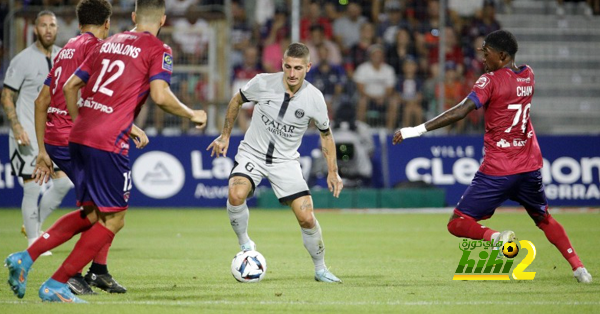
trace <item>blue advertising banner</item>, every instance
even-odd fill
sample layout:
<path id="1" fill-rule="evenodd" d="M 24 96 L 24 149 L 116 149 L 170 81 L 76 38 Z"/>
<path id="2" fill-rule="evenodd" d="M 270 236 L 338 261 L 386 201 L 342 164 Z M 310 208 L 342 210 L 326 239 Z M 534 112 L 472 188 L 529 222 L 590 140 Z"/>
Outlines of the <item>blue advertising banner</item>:
<path id="1" fill-rule="evenodd" d="M 224 207 L 227 196 L 228 176 L 233 166 L 238 144 L 243 136 L 232 136 L 227 157 L 212 158 L 206 149 L 213 140 L 214 136 L 182 136 L 178 137 L 153 137 L 148 147 L 142 150 L 132 149 L 130 153 L 132 168 L 133 187 L 130 198 L 130 206 L 157 207 Z M 391 145 L 391 136 L 387 136 L 387 149 L 382 149 L 377 140 L 373 160 L 374 161 L 372 187 L 383 187 L 383 169 L 388 169 L 389 188 L 408 182 L 420 181 L 446 190 L 446 206 L 455 206 L 478 169 L 482 156 L 483 136 L 437 136 L 408 140 L 399 145 Z M 543 176 L 547 195 L 551 206 L 600 206 L 600 136 L 540 136 L 539 140 L 544 158 Z M 0 135 L 0 207 L 20 207 L 22 190 L 19 180 L 11 175 L 7 135 Z M 300 159 L 305 178 L 309 178 L 314 156 L 319 156 L 319 134 L 311 134 L 304 137 L 300 150 Z M 63 202 L 62 207 L 75 206 L 74 193 L 72 189 Z M 325 180 L 311 180 L 315 184 L 326 187 Z M 256 198 L 250 198 L 248 202 L 251 207 L 256 204 Z M 263 180 L 261 187 L 269 187 L 267 180 Z M 383 151 L 387 158 L 380 158 Z M 510 202 L 506 205 L 517 205 Z M 388 162 L 384 166 L 382 160 Z"/>
<path id="2" fill-rule="evenodd" d="M 447 206 L 453 206 L 457 203 L 478 169 L 483 155 L 483 136 L 440 136 L 406 140 L 399 145 L 393 145 L 388 137 L 388 155 L 391 187 L 405 181 L 422 181 L 429 184 L 446 189 Z M 551 206 L 600 206 L 600 136 L 538 136 L 544 159 L 543 177 L 547 197 Z M 509 201 L 506 205 L 518 205 Z"/>
<path id="3" fill-rule="evenodd" d="M 157 207 L 225 207 L 228 191 L 228 178 L 234 163 L 234 158 L 242 136 L 232 136 L 227 156 L 216 158 L 210 156 L 210 151 L 205 150 L 216 137 L 212 136 L 183 136 L 179 137 L 151 137 L 149 146 L 140 150 L 133 147 L 130 151 L 133 187 L 129 200 L 130 206 Z M 22 195 L 22 188 L 17 177 L 12 177 L 8 151 L 8 135 L 0 135 L 0 207 L 20 207 Z M 311 156 L 312 150 L 319 148 L 319 135 L 305 136 L 299 151 L 301 155 L 300 161 L 306 178 L 308 177 L 312 162 Z M 73 188 L 61 203 L 63 207 L 76 205 Z M 256 203 L 256 198 L 252 198 L 247 201 L 250 207 Z M 261 187 L 269 187 L 268 180 L 263 180 Z"/>

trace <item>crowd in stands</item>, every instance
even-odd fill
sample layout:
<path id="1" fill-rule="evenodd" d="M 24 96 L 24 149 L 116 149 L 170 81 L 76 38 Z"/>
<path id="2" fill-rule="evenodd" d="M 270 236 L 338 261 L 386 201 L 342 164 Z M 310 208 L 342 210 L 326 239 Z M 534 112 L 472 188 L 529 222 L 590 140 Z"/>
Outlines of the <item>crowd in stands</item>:
<path id="1" fill-rule="evenodd" d="M 476 49 L 481 46 L 484 35 L 502 27 L 496 19 L 496 11 L 501 9 L 504 13 L 511 12 L 511 0 L 446 0 L 445 25 L 440 25 L 440 0 L 301 0 L 300 40 L 310 48 L 312 67 L 306 79 L 322 91 L 329 107 L 330 117 L 335 123 L 337 112 L 352 112 L 354 118 L 376 128 L 384 128 L 391 131 L 399 127 L 419 124 L 462 100 L 483 71 L 480 54 Z M 283 52 L 291 40 L 291 0 L 231 0 L 232 23 L 230 33 L 231 52 L 229 58 L 232 70 L 230 81 L 233 93 L 257 74 L 280 71 Z M 207 63 L 211 29 L 207 21 L 193 14 L 198 6 L 223 5 L 223 0 L 166 0 L 167 14 L 181 16 L 167 21 L 171 31 L 161 34 L 160 38 L 173 48 L 176 64 L 199 65 Z M 186 71 L 173 73 L 172 88 L 183 101 L 194 107 L 201 107 L 211 96 L 212 91 L 202 74 Z M 137 122 L 143 126 L 145 122 L 161 131 L 172 125 L 177 125 L 175 133 L 187 132 L 189 127 L 176 118 L 165 115 L 159 110 L 142 113 Z M 483 125 L 482 112 L 478 110 L 462 123 L 456 125 L 449 132 L 458 134 L 481 131 Z M 61 45 L 79 32 L 74 17 L 62 18 L 57 44 Z M 23 5 L 75 5 L 78 0 L 25 0 Z M 252 104 L 246 104 L 238 120 L 241 133 L 247 128 L 252 111 Z M 443 86 L 438 84 L 439 60 L 439 49 L 445 50 L 445 57 Z M 133 9 L 135 0 L 112 0 L 113 7 Z M 126 30 L 130 25 L 129 21 L 117 21 L 117 31 Z M 446 39 L 444 47 L 439 47 L 439 36 L 443 31 Z M 442 87 L 446 101 L 437 103 Z M 591 9 L 599 1 L 589 0 Z M 558 8 L 563 8 L 560 0 Z"/>

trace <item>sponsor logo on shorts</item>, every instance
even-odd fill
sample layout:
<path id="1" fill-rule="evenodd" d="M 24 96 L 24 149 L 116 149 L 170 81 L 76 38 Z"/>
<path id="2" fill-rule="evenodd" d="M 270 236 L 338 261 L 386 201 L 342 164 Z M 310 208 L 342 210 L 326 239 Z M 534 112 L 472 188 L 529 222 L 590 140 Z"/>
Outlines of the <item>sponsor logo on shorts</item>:
<path id="1" fill-rule="evenodd" d="M 185 173 L 181 162 L 174 156 L 165 152 L 157 151 L 151 151 L 140 156 L 136 160 L 132 168 L 132 175 L 135 186 L 144 194 L 149 197 L 156 199 L 165 199 L 173 196 L 179 193 L 185 182 Z"/>
<path id="2" fill-rule="evenodd" d="M 249 162 L 245 165 L 245 169 L 249 172 L 250 172 L 256 167 L 250 162 Z"/>

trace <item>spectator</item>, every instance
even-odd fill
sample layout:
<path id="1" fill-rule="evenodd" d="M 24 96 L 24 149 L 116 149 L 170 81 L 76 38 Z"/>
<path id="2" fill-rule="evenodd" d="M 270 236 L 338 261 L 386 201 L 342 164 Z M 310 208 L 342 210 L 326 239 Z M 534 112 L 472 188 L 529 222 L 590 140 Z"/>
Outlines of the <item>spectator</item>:
<path id="1" fill-rule="evenodd" d="M 460 77 L 464 72 L 464 56 L 456 34 L 453 28 L 449 27 L 445 27 L 445 33 L 446 37 L 444 50 L 445 52 L 445 61 L 451 62 L 455 65 L 455 69 Z M 430 50 L 428 60 L 431 67 L 437 67 L 439 60 L 439 45 L 436 45 Z"/>
<path id="2" fill-rule="evenodd" d="M 194 6 L 198 4 L 198 0 L 165 0 L 166 12 L 166 14 L 180 15 L 184 15 L 188 10 L 189 8 Z"/>
<path id="3" fill-rule="evenodd" d="M 398 111 L 398 97 L 394 90 L 396 82 L 396 76 L 393 68 L 384 62 L 384 53 L 382 45 L 374 45 L 369 48 L 370 61 L 364 63 L 358 66 L 353 76 L 354 81 L 356 82 L 359 96 L 357 111 L 357 119 L 361 121 L 365 121 L 372 126 L 383 124 L 391 131 L 396 127 Z"/>
<path id="4" fill-rule="evenodd" d="M 309 38 L 310 32 L 310 27 L 317 24 L 322 26 L 324 30 L 324 35 L 326 39 L 331 40 L 333 37 L 333 33 L 331 21 L 327 18 L 322 15 L 321 6 L 317 1 L 312 1 L 309 5 L 305 15 L 300 21 L 300 40 L 305 41 Z"/>
<path id="5" fill-rule="evenodd" d="M 230 61 L 232 65 L 243 63 L 243 56 L 245 49 L 251 45 L 253 33 L 252 28 L 247 21 L 245 10 L 238 0 L 231 2 L 231 8 L 233 24 L 231 28 L 230 40 L 232 49 L 230 57 Z"/>
<path id="6" fill-rule="evenodd" d="M 289 38 L 285 37 L 282 41 L 273 43 L 264 47 L 262 55 L 262 63 L 264 70 L 268 73 L 273 73 L 282 71 L 282 60 L 285 49 L 289 46 L 290 42 Z"/>
<path id="7" fill-rule="evenodd" d="M 461 82 L 456 65 L 453 61 L 447 61 L 445 67 L 444 94 L 444 105 L 442 109 L 444 111 L 448 110 L 463 99 L 465 95 L 469 93 L 468 87 Z M 466 125 L 464 119 L 463 119 L 450 126 L 449 125 L 449 130 L 457 134 L 463 133 Z M 436 97 L 438 97 L 439 89 L 437 89 Z"/>
<path id="8" fill-rule="evenodd" d="M 399 79 L 398 89 L 401 98 L 402 114 L 402 126 L 417 125 L 421 124 L 424 120 L 423 109 L 422 105 L 423 101 L 423 96 L 422 92 L 423 86 L 423 82 L 417 75 L 418 66 L 416 61 L 413 57 L 409 57 L 404 60 L 402 68 L 403 69 L 402 74 Z"/>
<path id="9" fill-rule="evenodd" d="M 235 66 L 234 65 L 232 79 L 232 94 L 234 94 L 240 90 L 244 86 L 255 76 L 264 72 L 259 57 L 259 52 L 257 48 L 253 46 L 245 48 L 243 63 Z M 249 125 L 249 120 L 252 116 L 253 106 L 252 102 L 242 104 L 242 112 L 238 116 L 237 122 L 239 127 L 242 132 L 246 131 Z"/>
<path id="10" fill-rule="evenodd" d="M 481 17 L 474 19 L 470 28 L 469 35 L 471 40 L 479 36 L 484 36 L 494 31 L 501 29 L 500 23 L 496 20 L 495 13 L 495 5 L 493 0 L 485 0 L 481 13 Z"/>
<path id="11" fill-rule="evenodd" d="M 319 64 L 320 60 L 319 55 L 317 51 L 317 46 L 323 45 L 327 47 L 328 53 L 328 60 L 330 64 L 335 65 L 342 65 L 342 58 L 341 53 L 337 45 L 332 41 L 325 38 L 324 28 L 321 25 L 317 24 L 310 27 L 310 39 L 306 42 L 306 46 L 310 49 L 310 62 L 314 64 Z"/>
<path id="12" fill-rule="evenodd" d="M 366 17 L 362 16 L 362 9 L 358 3 L 350 2 L 347 6 L 345 15 L 334 21 L 333 28 L 337 43 L 339 44 L 343 51 L 346 51 L 360 40 L 360 28 L 362 24 L 367 22 Z"/>
<path id="13" fill-rule="evenodd" d="M 193 64 L 199 64 L 206 63 L 205 59 L 206 57 L 208 45 L 211 35 L 211 30 L 209 25 L 206 20 L 200 18 L 198 12 L 194 10 L 188 10 L 185 14 L 185 18 L 181 18 L 174 21 L 173 25 L 174 29 L 172 36 L 174 41 L 179 45 L 184 54 L 184 58 L 188 58 L 186 63 Z"/>
<path id="14" fill-rule="evenodd" d="M 386 53 L 386 59 L 387 63 L 391 65 L 395 70 L 397 75 L 402 75 L 403 69 L 404 61 L 408 59 L 417 60 L 418 54 L 414 42 L 408 29 L 404 28 L 399 28 L 396 34 L 396 39 L 394 44 L 387 48 Z"/>
<path id="15" fill-rule="evenodd" d="M 322 92 L 326 102 L 330 119 L 334 120 L 334 113 L 338 111 L 339 104 L 342 99 L 344 87 L 347 82 L 347 77 L 343 67 L 331 64 L 328 60 L 328 48 L 324 45 L 319 45 L 317 48 L 320 61 L 315 67 L 315 64 L 307 74 L 306 79 L 318 89 Z"/>
<path id="16" fill-rule="evenodd" d="M 403 14 L 401 5 L 400 1 L 396 0 L 386 1 L 385 8 L 385 19 L 378 24 L 377 31 L 377 36 L 381 38 L 383 42 L 386 46 L 392 46 L 396 41 L 396 34 L 398 30 L 402 28 L 409 29 L 411 28 L 411 26 L 406 19 L 403 19 Z"/>
<path id="17" fill-rule="evenodd" d="M 284 38 L 289 37 L 291 33 L 291 30 L 288 19 L 288 13 L 286 7 L 277 7 L 273 18 L 268 20 L 261 28 L 261 35 L 263 46 L 267 46 L 272 44 L 276 42 L 280 42 Z"/>
<path id="18" fill-rule="evenodd" d="M 376 39 L 375 34 L 374 25 L 370 23 L 364 23 L 361 25 L 360 36 L 360 40 L 356 44 L 351 47 L 349 51 L 346 55 L 345 62 L 346 69 L 351 77 L 356 68 L 361 64 L 368 61 L 368 50 L 372 45 L 376 43 Z"/>

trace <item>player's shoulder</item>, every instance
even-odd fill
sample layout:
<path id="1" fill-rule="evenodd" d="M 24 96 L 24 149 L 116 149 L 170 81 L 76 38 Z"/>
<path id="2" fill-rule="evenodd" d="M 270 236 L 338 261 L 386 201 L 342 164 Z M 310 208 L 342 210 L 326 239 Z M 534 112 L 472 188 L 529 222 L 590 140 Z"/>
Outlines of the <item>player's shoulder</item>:
<path id="1" fill-rule="evenodd" d="M 19 52 L 12 60 L 11 58 L 11 64 L 14 65 L 20 64 L 24 66 L 32 64 L 31 63 L 31 59 L 37 52 L 36 53 L 37 47 L 36 49 L 35 44 L 33 44 Z"/>

